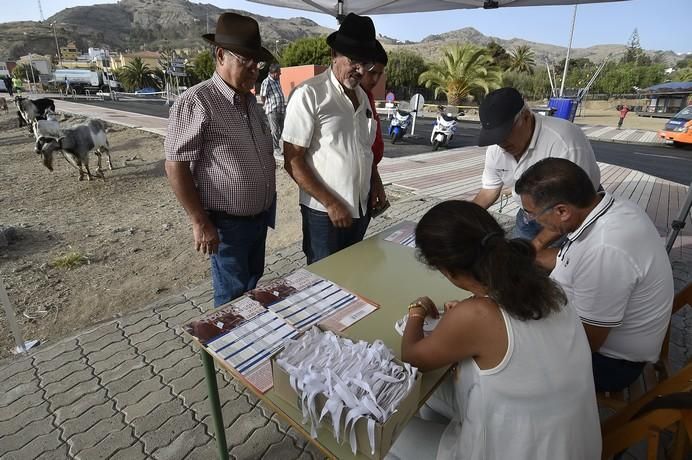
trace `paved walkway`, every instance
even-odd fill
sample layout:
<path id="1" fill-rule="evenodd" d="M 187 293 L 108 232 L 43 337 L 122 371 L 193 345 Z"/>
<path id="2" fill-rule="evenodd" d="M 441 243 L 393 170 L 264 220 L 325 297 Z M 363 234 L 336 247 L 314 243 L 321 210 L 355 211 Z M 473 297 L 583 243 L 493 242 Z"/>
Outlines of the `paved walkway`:
<path id="1" fill-rule="evenodd" d="M 34 350 L 27 356 L 11 358 L 0 362 L 0 459 L 101 459 L 210 459 L 216 455 L 203 370 L 198 354 L 176 326 L 212 308 L 212 292 L 208 282 L 195 288 L 153 304 L 138 312 L 93 327 L 77 335 Z M 385 159 L 382 166 L 383 176 L 389 187 L 409 191 L 408 197 L 398 201 L 380 218 L 374 220 L 368 234 L 379 232 L 405 219 L 415 220 L 441 199 L 473 193 L 479 181 L 481 149 L 468 148 L 398 159 Z M 219 374 L 218 378 L 230 455 L 239 459 L 311 459 L 320 456 L 302 437 L 279 420 L 240 385 Z M 643 204 L 661 230 L 665 228 L 674 202 L 679 203 L 686 188 L 622 168 L 601 164 L 604 169 L 604 184 L 608 190 Z M 692 355 L 692 313 L 687 308 L 674 317 L 671 350 L 672 363 L 679 367 Z M 285 275 L 306 264 L 298 243 L 268 257 L 264 280 Z M 678 289 L 692 278 L 689 234 L 685 234 L 671 255 Z M 493 208 L 505 226 L 512 226 L 512 202 Z M 59 109 L 89 112 L 89 108 L 60 101 Z M 121 119 L 129 125 L 148 124 L 152 121 L 136 116 Z"/>
<path id="2" fill-rule="evenodd" d="M 144 130 L 162 135 L 166 134 L 167 119 L 153 116 L 121 111 L 114 109 L 81 104 L 69 101 L 56 99 L 56 110 L 71 113 L 77 113 L 83 115 L 102 119 L 106 121 Z M 590 140 L 631 144 L 650 145 L 663 145 L 663 141 L 658 137 L 656 131 L 651 131 L 632 129 L 624 129 L 620 130 L 612 127 L 579 125 Z M 150 103 L 161 104 L 159 101 Z"/>

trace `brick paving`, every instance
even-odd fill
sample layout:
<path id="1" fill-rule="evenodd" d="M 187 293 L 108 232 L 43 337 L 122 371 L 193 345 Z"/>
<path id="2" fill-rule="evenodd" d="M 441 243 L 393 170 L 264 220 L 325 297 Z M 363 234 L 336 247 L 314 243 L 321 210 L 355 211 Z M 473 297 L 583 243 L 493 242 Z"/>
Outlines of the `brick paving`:
<path id="1" fill-rule="evenodd" d="M 29 354 L 0 361 L 0 459 L 214 459 L 217 453 L 202 365 L 198 352 L 176 326 L 211 309 L 213 303 L 210 283 L 206 282 L 190 290 L 155 303 L 138 312 L 90 328 L 73 337 L 33 350 Z M 305 439 L 290 428 L 238 383 L 218 372 L 217 377 L 230 456 L 237 459 L 315 459 L 321 456 Z M 411 194 L 395 203 L 384 215 L 371 223 L 369 234 L 377 233 L 403 220 L 418 220 L 425 211 L 438 202 L 438 198 Z M 671 349 L 672 363 L 680 368 L 692 354 L 692 313 L 686 308 L 673 318 Z M 285 275 L 306 264 L 300 244 L 296 243 L 267 257 L 264 281 Z M 674 265 L 677 290 L 692 279 L 692 268 L 679 260 Z M 505 215 L 497 214 L 503 225 L 512 226 L 512 220 Z M 406 196 L 403 191 L 390 186 L 390 191 Z"/>

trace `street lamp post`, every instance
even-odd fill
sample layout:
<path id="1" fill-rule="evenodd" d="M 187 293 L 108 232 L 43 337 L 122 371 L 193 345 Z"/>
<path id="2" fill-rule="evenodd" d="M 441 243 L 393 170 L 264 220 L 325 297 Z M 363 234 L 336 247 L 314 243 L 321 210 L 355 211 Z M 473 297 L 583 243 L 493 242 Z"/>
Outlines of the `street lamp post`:
<path id="1" fill-rule="evenodd" d="M 56 22 L 52 22 L 51 24 L 50 22 L 50 28 L 51 26 L 53 30 L 56 47 L 57 57 L 58 57 L 59 65 L 62 66 L 62 60 L 58 42 L 57 35 L 55 27 L 56 26 Z"/>
<path id="2" fill-rule="evenodd" d="M 33 65 L 32 57 L 32 53 L 30 51 L 28 55 L 29 57 L 29 62 L 31 73 L 31 81 L 30 79 L 29 84 L 30 92 L 34 93 L 33 92 L 33 87 L 32 85 L 36 80 Z M 27 32 L 24 32 L 24 36 L 27 37 Z"/>

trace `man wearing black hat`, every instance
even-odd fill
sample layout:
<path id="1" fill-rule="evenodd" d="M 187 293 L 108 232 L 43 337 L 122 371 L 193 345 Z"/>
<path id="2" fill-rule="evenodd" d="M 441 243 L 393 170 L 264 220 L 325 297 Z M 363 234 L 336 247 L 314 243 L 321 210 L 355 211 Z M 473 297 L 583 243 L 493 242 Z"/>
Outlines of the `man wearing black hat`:
<path id="1" fill-rule="evenodd" d="M 529 218 L 521 207 L 521 201 L 514 189 L 514 183 L 529 167 L 544 158 L 550 157 L 565 158 L 580 166 L 588 175 L 597 190 L 600 186 L 600 172 L 591 146 L 581 129 L 566 120 L 534 114 L 528 109 L 521 95 L 516 89 L 507 87 L 496 90 L 488 94 L 479 107 L 481 129 L 478 146 L 487 146 L 481 189 L 473 201 L 485 208 L 490 207 L 499 197 L 503 187 L 512 187 L 513 197 L 519 206 L 513 236 L 533 240 L 534 246 L 540 250 L 556 239 L 560 235 L 544 229 L 534 220 Z"/>
<path id="2" fill-rule="evenodd" d="M 189 89 L 171 106 L 167 135 L 165 140 L 166 170 L 172 188 L 192 222 L 194 243 L 197 250 L 210 256 L 215 305 L 219 306 L 255 287 L 263 272 L 267 226 L 273 227 L 276 202 L 275 165 L 271 132 L 252 92 L 260 70 L 273 57 L 269 51 L 262 47 L 258 24 L 253 18 L 232 13 L 223 13 L 218 20 L 215 34 L 207 34 L 202 37 L 213 45 L 217 68 L 212 78 Z"/>
<path id="3" fill-rule="evenodd" d="M 368 201 L 371 185 L 373 154 L 371 148 L 375 137 L 376 121 L 365 91 L 360 86 L 364 74 L 373 69 L 377 48 L 374 26 L 370 18 L 350 13 L 343 21 L 338 31 L 328 36 L 327 41 L 332 50 L 332 64 L 327 71 L 306 81 L 295 89 L 289 100 L 282 137 L 286 170 L 300 187 L 300 201 L 303 224 L 303 248 L 309 264 L 362 240 L 369 222 Z"/>

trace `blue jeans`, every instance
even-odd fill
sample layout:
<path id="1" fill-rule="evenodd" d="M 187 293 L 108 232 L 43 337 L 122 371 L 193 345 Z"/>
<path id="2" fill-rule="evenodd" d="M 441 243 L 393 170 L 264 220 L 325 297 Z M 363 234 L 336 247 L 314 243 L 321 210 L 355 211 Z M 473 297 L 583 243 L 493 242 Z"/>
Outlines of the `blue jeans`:
<path id="1" fill-rule="evenodd" d="M 214 288 L 214 306 L 218 307 L 240 296 L 249 290 L 254 289 L 263 274 L 265 255 L 265 243 L 267 232 L 267 220 L 264 215 L 251 219 L 223 216 L 218 213 L 211 212 L 210 217 L 217 229 L 220 241 L 217 253 L 210 256 L 213 290 Z"/>
<path id="2" fill-rule="evenodd" d="M 625 389 L 637 379 L 642 372 L 645 365 L 645 362 L 633 362 L 615 358 L 607 357 L 599 353 L 592 353 L 592 366 L 594 377 L 596 391 L 619 391 Z"/>
<path id="3" fill-rule="evenodd" d="M 516 223 L 512 233 L 512 238 L 520 238 L 529 240 L 533 240 L 538 233 L 542 230 L 542 226 L 534 220 L 528 219 L 524 211 L 520 208 L 516 216 Z"/>
<path id="4" fill-rule="evenodd" d="M 318 261 L 330 255 L 348 247 L 362 240 L 366 232 L 370 219 L 369 215 L 354 219 L 352 225 L 347 228 L 338 228 L 333 225 L 327 213 L 315 210 L 302 205 L 301 206 L 303 237 L 303 251 L 306 256 L 308 265 Z"/>

